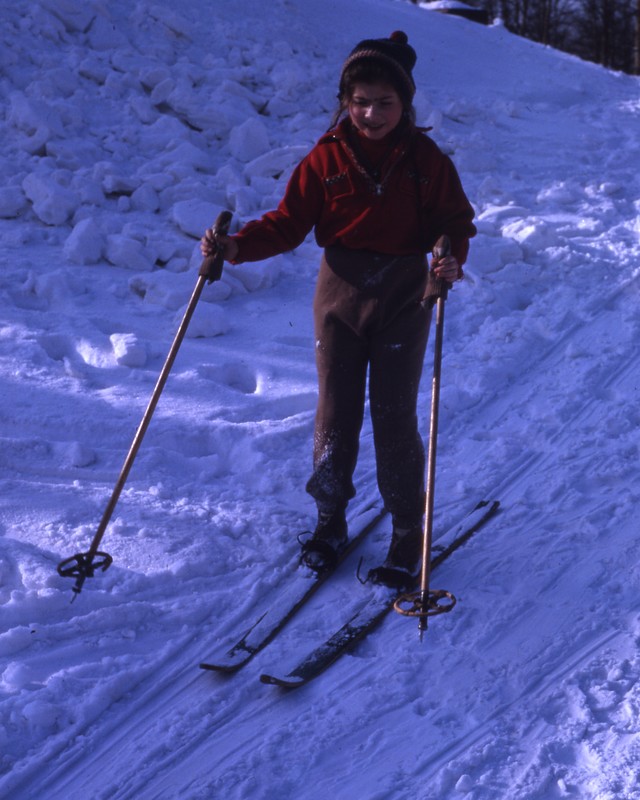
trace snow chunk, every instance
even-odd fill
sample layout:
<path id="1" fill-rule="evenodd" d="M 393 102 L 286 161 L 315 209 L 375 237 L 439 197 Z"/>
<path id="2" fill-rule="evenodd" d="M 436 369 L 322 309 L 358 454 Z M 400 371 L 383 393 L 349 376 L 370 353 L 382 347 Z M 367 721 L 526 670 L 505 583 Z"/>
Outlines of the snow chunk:
<path id="1" fill-rule="evenodd" d="M 41 0 L 41 5 L 48 10 L 62 22 L 67 32 L 86 32 L 96 15 L 96 11 L 84 0 Z"/>
<path id="2" fill-rule="evenodd" d="M 240 126 L 255 115 L 255 102 L 257 106 L 257 98 L 244 86 L 239 82 L 225 79 L 219 83 L 211 94 L 208 105 L 213 114 L 211 129 L 215 131 L 220 135 L 228 135 L 235 126 Z"/>
<path id="3" fill-rule="evenodd" d="M 21 188 L 17 186 L 0 187 L 0 218 L 14 218 L 20 215 L 20 213 L 26 209 L 27 203 L 25 195 Z"/>
<path id="4" fill-rule="evenodd" d="M 504 220 L 513 219 L 521 219 L 525 217 L 530 213 L 528 209 L 522 206 L 513 204 L 490 206 L 479 214 L 477 220 L 480 222 L 486 222 L 498 224 Z"/>
<path id="5" fill-rule="evenodd" d="M 140 367 L 144 366 L 147 360 L 147 352 L 145 344 L 139 341 L 136 335 L 132 333 L 114 333 L 109 337 L 111 342 L 116 360 L 119 365 L 131 367 Z"/>
<path id="6" fill-rule="evenodd" d="M 33 681 L 34 677 L 32 669 L 26 664 L 18 662 L 10 662 L 0 677 L 0 682 L 6 690 L 13 691 L 17 691 L 26 687 Z M 26 628 L 19 629 L 21 633 L 26 633 L 32 638 Z"/>
<path id="7" fill-rule="evenodd" d="M 567 181 L 559 181 L 553 183 L 549 186 L 544 188 L 539 191 L 536 197 L 536 201 L 541 204 L 555 203 L 555 204 L 568 206 L 576 202 L 580 199 L 581 191 L 578 186 Z"/>
<path id="8" fill-rule="evenodd" d="M 89 53 L 78 66 L 78 74 L 92 81 L 101 86 L 104 84 L 110 72 L 109 66 L 99 57 Z"/>
<path id="9" fill-rule="evenodd" d="M 82 169 L 88 164 L 92 164 L 98 161 L 102 155 L 101 148 L 94 143 L 81 137 L 69 136 L 65 139 L 51 139 L 46 142 L 46 155 L 53 157 L 58 167 L 74 171 Z M 83 177 L 81 184 L 85 182 Z"/>
<path id="10" fill-rule="evenodd" d="M 232 155 L 242 162 L 249 162 L 259 157 L 269 150 L 270 145 L 268 132 L 264 124 L 258 119 L 254 117 L 248 119 L 243 123 L 235 127 L 231 130 L 229 144 Z"/>
<path id="11" fill-rule="evenodd" d="M 195 200 L 186 200 L 175 203 L 171 211 L 171 218 L 180 230 L 187 234 L 196 238 L 200 239 L 206 229 L 212 226 L 220 212 L 224 209 L 211 203 L 197 199 Z"/>
<path id="12" fill-rule="evenodd" d="M 160 159 L 160 163 L 165 165 L 166 168 L 179 172 L 183 172 L 189 169 L 202 172 L 209 173 L 215 168 L 212 159 L 209 154 L 202 149 L 188 142 L 183 142 Z"/>
<path id="13" fill-rule="evenodd" d="M 202 306 L 192 318 L 186 333 L 186 338 L 211 338 L 222 335 L 228 332 L 230 326 L 226 312 L 221 306 L 211 303 Z M 186 311 L 186 305 L 176 316 L 174 320 L 175 324 L 179 325 L 183 318 Z"/>
<path id="14" fill-rule="evenodd" d="M 236 214 L 241 218 L 245 218 L 251 216 L 255 216 L 260 208 L 263 198 L 255 188 L 248 186 L 240 186 L 236 188 L 229 188 L 227 192 L 227 196 L 230 206 L 234 209 Z"/>
<path id="15" fill-rule="evenodd" d="M 25 135 L 17 142 L 21 148 L 30 154 L 43 153 L 46 144 L 54 136 L 64 136 L 64 128 L 59 114 L 55 108 L 44 102 L 29 98 L 20 92 L 12 92 L 9 98 L 9 110 L 7 116 L 7 122 Z"/>
<path id="16" fill-rule="evenodd" d="M 64 244 L 64 254 L 69 262 L 79 264 L 85 264 L 98 263 L 102 257 L 105 245 L 104 238 L 95 222 L 90 217 L 79 222 L 74 228 Z"/>
<path id="17" fill-rule="evenodd" d="M 62 459 L 63 463 L 67 466 L 77 468 L 87 467 L 96 462 L 96 454 L 94 450 L 80 442 L 73 442 L 67 446 Z"/>
<path id="18" fill-rule="evenodd" d="M 121 195 L 119 194 L 130 195 L 139 187 L 139 181 L 131 176 L 114 170 L 104 175 L 102 182 L 102 187 L 106 194 L 110 194 Z"/>
<path id="19" fill-rule="evenodd" d="M 57 706 L 47 701 L 40 699 L 36 699 L 26 704 L 22 710 L 22 714 L 30 727 L 46 731 L 52 731 L 57 728 L 61 714 Z"/>
<path id="20" fill-rule="evenodd" d="M 80 204 L 80 199 L 77 194 L 58 183 L 53 177 L 37 175 L 32 173 L 25 178 L 22 185 L 26 195 L 32 203 L 35 214 L 45 223 L 51 225 L 57 225 L 64 224 L 73 214 Z"/>
<path id="21" fill-rule="evenodd" d="M 281 261 L 279 257 L 274 257 L 259 264 L 251 263 L 237 265 L 225 264 L 223 278 L 225 274 L 238 280 L 247 292 L 253 292 L 273 286 L 279 276 L 281 269 Z"/>
<path id="22" fill-rule="evenodd" d="M 131 205 L 135 210 L 152 212 L 156 212 L 160 207 L 160 201 L 157 193 L 150 183 L 144 183 L 133 192 L 131 196 Z"/>
<path id="23" fill-rule="evenodd" d="M 170 71 L 163 65 L 154 65 L 143 67 L 139 73 L 139 80 L 146 89 L 152 90 L 158 85 L 170 77 Z"/>
<path id="24" fill-rule="evenodd" d="M 147 251 L 143 244 L 138 240 L 122 234 L 112 234 L 107 236 L 106 255 L 107 259 L 112 265 L 138 271 L 151 271 L 153 268 L 153 264 L 150 259 Z"/>
<path id="25" fill-rule="evenodd" d="M 94 20 L 88 33 L 88 39 L 91 46 L 94 50 L 105 51 L 115 51 L 119 48 L 129 46 L 126 36 L 120 31 L 117 28 L 113 21 L 102 16 L 97 16 Z"/>
<path id="26" fill-rule="evenodd" d="M 556 245 L 558 242 L 558 237 L 554 229 L 552 228 L 543 220 L 531 217 L 533 218 L 518 220 L 504 226 L 503 231 L 503 236 L 514 239 L 521 245 L 527 254 L 534 254 L 540 251 Z"/>
<path id="27" fill-rule="evenodd" d="M 473 787 L 473 781 L 470 775 L 466 774 L 463 774 L 456 783 L 455 787 L 456 791 L 462 794 L 466 794 L 472 791 Z"/>
<path id="28" fill-rule="evenodd" d="M 134 114 L 138 117 L 140 121 L 147 125 L 150 125 L 158 119 L 158 113 L 153 107 L 149 100 L 146 96 L 139 96 L 137 95 L 129 98 L 129 105 Z"/>
<path id="29" fill-rule="evenodd" d="M 178 36 L 189 40 L 193 34 L 192 25 L 187 19 L 179 15 L 173 10 L 157 5 L 151 5 L 148 10 L 149 15 L 166 26 L 170 31 Z"/>
<path id="30" fill-rule="evenodd" d="M 513 239 L 498 238 L 494 236 L 489 236 L 479 233 L 474 240 L 473 246 L 471 250 L 469 260 L 465 266 L 465 271 L 468 275 L 472 273 L 494 273 L 510 262 L 517 262 L 523 258 L 523 251 L 519 244 Z"/>
<path id="31" fill-rule="evenodd" d="M 150 96 L 150 100 L 153 105 L 160 105 L 166 102 L 173 91 L 175 87 L 175 82 L 169 77 L 167 77 L 155 85 Z"/>
<path id="32" fill-rule="evenodd" d="M 171 310 L 175 310 L 185 305 L 193 291 L 196 279 L 192 274 L 184 272 L 178 275 L 162 270 L 150 274 L 135 276 L 129 283 L 130 289 L 150 303 L 156 304 Z"/>
<path id="33" fill-rule="evenodd" d="M 272 150 L 259 156 L 248 163 L 245 168 L 245 174 L 249 177 L 278 177 L 284 173 L 288 174 L 307 153 L 309 149 L 305 146 L 293 146 L 289 147 L 283 147 Z"/>

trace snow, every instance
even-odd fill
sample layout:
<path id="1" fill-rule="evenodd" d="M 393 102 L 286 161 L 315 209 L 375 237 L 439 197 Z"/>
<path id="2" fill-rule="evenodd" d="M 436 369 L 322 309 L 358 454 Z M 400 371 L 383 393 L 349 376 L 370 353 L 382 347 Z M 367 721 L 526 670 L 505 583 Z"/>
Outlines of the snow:
<path id="1" fill-rule="evenodd" d="M 197 0 L 179 6 L 166 0 L 15 0 L 0 10 L 1 155 L 0 482 L 0 795 L 15 800 L 180 798 L 466 800 L 640 799 L 638 541 L 640 210 L 638 81 L 510 35 L 502 26 L 481 27 L 396 0 L 273 0 Z M 314 508 L 305 493 L 316 399 L 311 305 L 319 253 L 313 241 L 265 263 L 226 268 L 222 280 L 205 289 L 102 544 L 115 563 L 89 580 L 72 605 L 71 581 L 56 574 L 57 563 L 89 548 L 192 292 L 199 268 L 198 237 L 224 207 L 234 211 L 234 228 L 276 205 L 292 168 L 329 124 L 341 62 L 358 40 L 404 28 L 417 50 L 418 118 L 456 162 L 479 219 L 464 282 L 455 287 L 447 303 L 435 533 L 446 531 L 482 498 L 500 498 L 502 513 L 432 577 L 434 586 L 452 591 L 459 600 L 453 612 L 433 620 L 421 645 L 414 622 L 392 613 L 376 633 L 311 685 L 288 695 L 258 682 L 260 672 L 288 667 L 318 644 L 362 594 L 351 561 L 276 640 L 239 674 L 226 678 L 199 670 L 199 661 L 222 650 L 271 604 L 296 563 L 296 533 L 313 525 Z M 360 504 L 376 498 L 371 430 L 365 425 L 357 477 Z M 374 533 L 364 556 L 371 563 L 386 546 L 388 530 Z M 426 363 L 420 419 L 427 430 L 431 367 Z"/>

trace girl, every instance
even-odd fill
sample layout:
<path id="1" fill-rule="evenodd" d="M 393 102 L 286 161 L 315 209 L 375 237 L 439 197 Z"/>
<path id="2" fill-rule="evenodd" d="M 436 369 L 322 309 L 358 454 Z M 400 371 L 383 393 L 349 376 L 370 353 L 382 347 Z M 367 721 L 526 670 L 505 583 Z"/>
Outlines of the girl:
<path id="1" fill-rule="evenodd" d="M 451 282 L 461 278 L 470 238 L 475 234 L 474 215 L 451 160 L 415 125 L 413 68 L 417 57 L 404 32 L 394 32 L 389 38 L 364 40 L 356 46 L 343 65 L 339 87 L 339 107 L 332 126 L 294 171 L 278 209 L 248 223 L 237 235 L 217 237 L 208 229 L 201 242 L 202 255 L 210 256 L 218 245 L 230 263 L 257 261 L 296 248 L 313 228 L 317 243 L 324 249 L 314 299 L 314 314 L 319 395 L 314 434 L 313 471 L 306 488 L 316 501 L 319 517 L 313 537 L 303 545 L 303 560 L 314 570 L 330 569 L 348 540 L 346 506 L 355 493 L 352 478 L 355 469 L 365 403 L 367 370 L 379 489 L 394 526 L 384 570 L 376 572 L 396 585 L 409 584 L 420 570 L 424 500 L 424 450 L 417 423 L 417 398 L 430 322 L 435 277 Z M 442 233 L 451 239 L 451 255 L 427 267 L 425 255 Z"/>

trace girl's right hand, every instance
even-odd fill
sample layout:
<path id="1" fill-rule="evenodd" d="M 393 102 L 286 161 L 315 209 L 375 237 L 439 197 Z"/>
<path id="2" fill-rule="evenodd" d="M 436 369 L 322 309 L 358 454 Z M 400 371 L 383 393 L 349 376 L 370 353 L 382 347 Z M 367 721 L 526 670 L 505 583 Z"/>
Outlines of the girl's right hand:
<path id="1" fill-rule="evenodd" d="M 214 256 L 220 247 L 223 251 L 223 256 L 226 261 L 232 261 L 237 257 L 239 249 L 238 245 L 235 240 L 226 235 L 216 235 L 211 228 L 206 230 L 204 235 L 200 241 L 201 254 L 205 257 Z"/>

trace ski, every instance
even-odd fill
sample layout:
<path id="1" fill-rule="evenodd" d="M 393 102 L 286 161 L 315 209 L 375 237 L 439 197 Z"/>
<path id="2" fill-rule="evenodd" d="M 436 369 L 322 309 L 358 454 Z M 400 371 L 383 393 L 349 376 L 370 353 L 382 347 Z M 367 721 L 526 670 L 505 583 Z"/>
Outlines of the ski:
<path id="1" fill-rule="evenodd" d="M 236 643 L 218 657 L 214 657 L 200 663 L 202 669 L 228 673 L 236 672 L 247 663 L 260 651 L 269 644 L 276 635 L 292 618 L 301 607 L 308 601 L 335 570 L 318 574 L 303 566 L 299 565 L 279 596 L 274 599 L 268 608 Z M 339 555 L 337 567 L 349 556 L 384 516 L 386 512 L 378 506 L 366 505 L 350 523 L 350 529 L 354 529 L 358 532 L 351 536 L 347 548 Z"/>
<path id="2" fill-rule="evenodd" d="M 291 689 L 304 685 L 322 673 L 356 642 L 362 639 L 375 628 L 392 608 L 398 596 L 398 591 L 381 586 L 373 586 L 366 601 L 339 630 L 311 653 L 286 675 L 262 674 L 259 679 L 264 683 Z M 471 513 L 461 522 L 452 528 L 435 542 L 432 552 L 431 568 L 433 569 L 442 563 L 459 548 L 495 514 L 499 507 L 499 501 L 481 501 Z"/>

